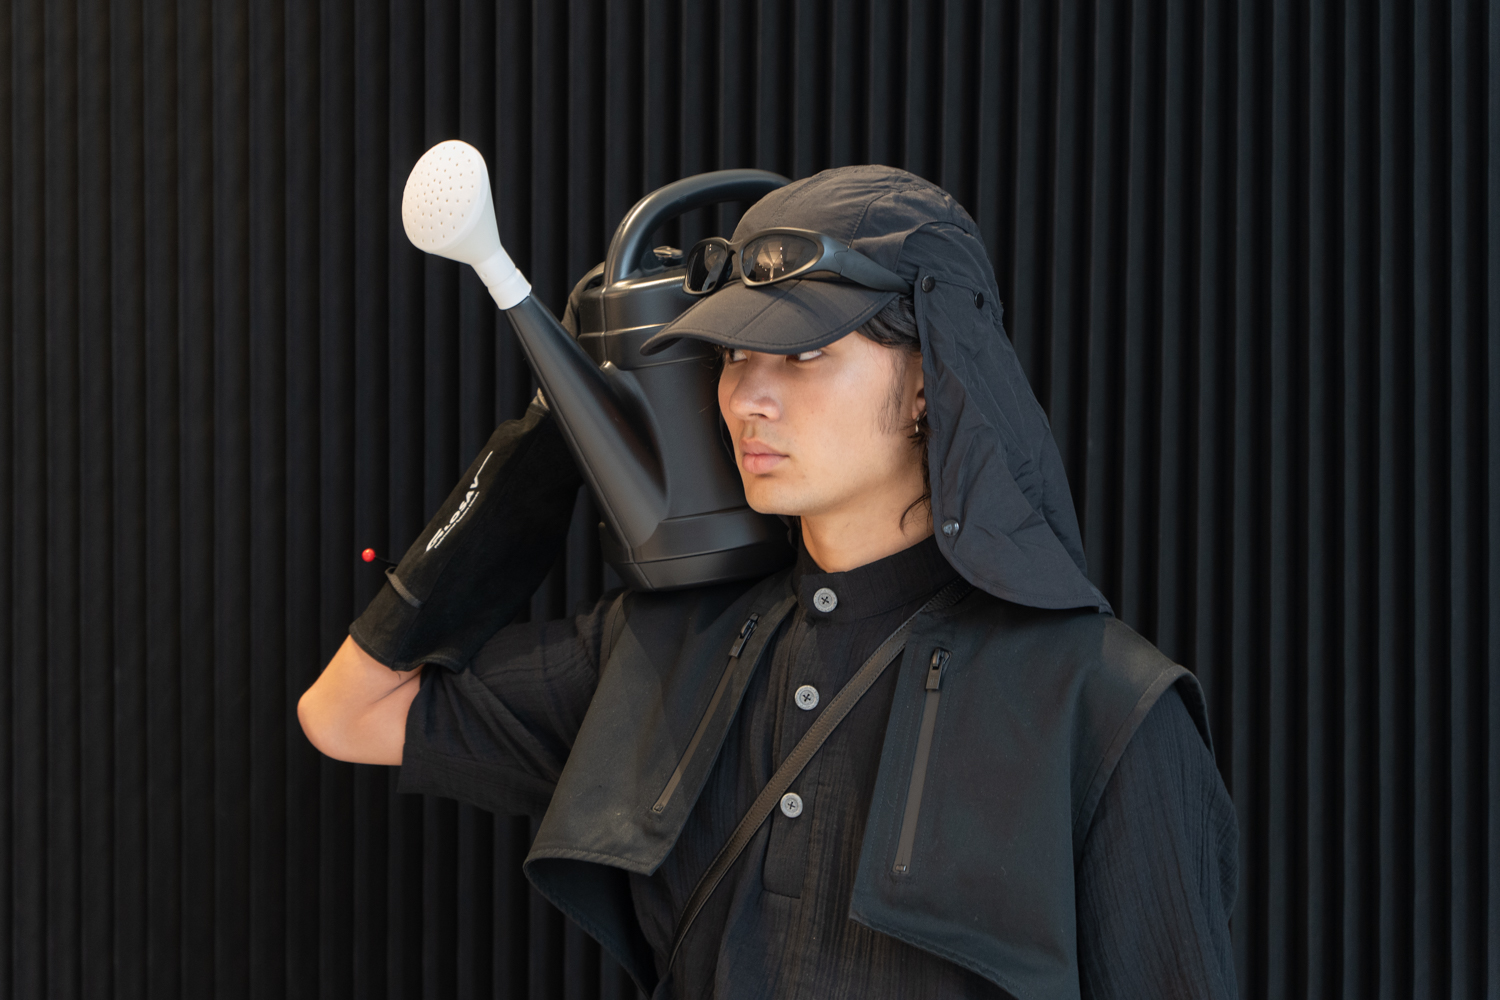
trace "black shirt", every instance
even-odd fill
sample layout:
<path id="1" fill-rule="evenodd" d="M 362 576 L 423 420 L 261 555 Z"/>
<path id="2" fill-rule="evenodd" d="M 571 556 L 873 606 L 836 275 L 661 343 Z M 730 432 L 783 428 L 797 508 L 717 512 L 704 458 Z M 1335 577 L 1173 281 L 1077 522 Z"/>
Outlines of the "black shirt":
<path id="1" fill-rule="evenodd" d="M 686 997 L 1005 998 L 1010 994 L 974 973 L 852 921 L 846 914 L 897 672 L 890 668 L 851 712 L 792 786 L 802 810 L 772 814 L 701 913 L 678 959 L 671 995 Z M 1125 750 L 1091 823 L 1077 877 L 1080 982 L 1084 997 L 1233 997 L 1235 989 L 1228 925 L 1237 883 L 1237 825 L 1226 789 L 1182 702 L 1170 689 L 1151 710 Z M 777 766 L 840 688 L 886 636 L 955 575 L 931 537 L 901 552 L 846 573 L 822 573 L 803 548 L 792 578 L 799 605 L 783 624 L 745 695 L 710 777 L 671 854 L 651 876 L 630 876 L 636 914 L 661 967 L 691 889 Z M 597 682 L 603 616 L 606 600 L 571 621 L 510 626 L 487 643 L 466 675 L 424 670 L 421 691 L 409 712 L 400 790 L 447 795 L 490 808 L 536 811 L 560 771 Z"/>

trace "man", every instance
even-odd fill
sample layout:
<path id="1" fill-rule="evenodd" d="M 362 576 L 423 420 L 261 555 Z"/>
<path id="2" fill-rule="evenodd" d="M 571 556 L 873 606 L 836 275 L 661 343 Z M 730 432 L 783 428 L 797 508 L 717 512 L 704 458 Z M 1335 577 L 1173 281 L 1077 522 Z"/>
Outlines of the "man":
<path id="1" fill-rule="evenodd" d="M 676 593 L 613 593 L 573 620 L 501 627 L 544 573 L 538 539 L 557 545 L 567 519 L 554 513 L 577 479 L 542 406 L 498 430 L 472 482 L 516 483 L 440 566 L 426 546 L 474 494 L 460 485 L 298 708 L 309 738 L 332 757 L 402 766 L 401 787 L 544 816 L 525 869 L 532 882 L 618 958 L 645 992 L 664 997 L 1232 997 L 1236 991 L 1227 929 L 1237 882 L 1235 813 L 1217 772 L 1197 681 L 1116 620 L 1084 573 L 1081 541 L 1056 446 L 1001 326 L 996 284 L 972 219 L 943 191 L 905 172 L 877 166 L 831 169 L 766 196 L 745 215 L 734 236 L 688 260 L 700 301 L 646 344 L 646 351 L 686 335 L 721 345 L 719 403 L 751 506 L 792 520 L 797 565 L 763 580 Z M 800 260 L 776 243 L 782 226 L 823 234 Z"/>

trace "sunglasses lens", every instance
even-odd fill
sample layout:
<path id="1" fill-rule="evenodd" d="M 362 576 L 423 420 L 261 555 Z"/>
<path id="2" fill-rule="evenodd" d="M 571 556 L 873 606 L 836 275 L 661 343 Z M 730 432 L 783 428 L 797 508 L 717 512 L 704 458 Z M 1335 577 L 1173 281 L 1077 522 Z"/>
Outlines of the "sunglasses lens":
<path id="1" fill-rule="evenodd" d="M 712 240 L 702 242 L 693 248 L 685 262 L 686 268 L 684 287 L 689 292 L 711 292 L 718 284 L 728 252 L 727 245 L 720 241 Z"/>
<path id="2" fill-rule="evenodd" d="M 745 278 L 752 283 L 765 283 L 797 271 L 820 256 L 822 247 L 815 241 L 790 234 L 771 234 L 750 241 L 741 252 L 741 265 Z"/>

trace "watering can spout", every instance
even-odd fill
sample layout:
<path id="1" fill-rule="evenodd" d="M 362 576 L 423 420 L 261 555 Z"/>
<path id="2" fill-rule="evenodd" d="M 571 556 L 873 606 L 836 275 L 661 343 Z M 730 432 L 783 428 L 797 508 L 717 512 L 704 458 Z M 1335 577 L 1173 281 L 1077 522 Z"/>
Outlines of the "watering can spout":
<path id="1" fill-rule="evenodd" d="M 662 467 L 654 442 L 657 438 L 648 407 L 632 374 L 609 364 L 597 366 L 547 308 L 532 295 L 505 312 L 549 402 L 614 532 L 627 546 L 638 546 L 650 538 L 669 511 Z"/>
<path id="2" fill-rule="evenodd" d="M 628 546 L 637 546 L 650 538 L 667 513 L 667 496 L 651 414 L 632 375 L 609 364 L 597 365 L 532 292 L 499 240 L 486 164 L 481 154 L 467 143 L 452 139 L 434 146 L 416 163 L 407 182 L 402 203 L 403 222 L 407 235 L 419 249 L 472 265 L 515 330 L 545 396 L 614 532 Z"/>

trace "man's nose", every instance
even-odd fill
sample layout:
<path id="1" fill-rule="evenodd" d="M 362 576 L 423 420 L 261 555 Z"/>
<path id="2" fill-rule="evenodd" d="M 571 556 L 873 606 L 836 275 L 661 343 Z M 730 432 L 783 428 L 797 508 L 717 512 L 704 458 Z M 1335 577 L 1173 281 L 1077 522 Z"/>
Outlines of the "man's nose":
<path id="1" fill-rule="evenodd" d="M 728 401 L 730 413 L 741 419 L 760 418 L 774 420 L 780 417 L 780 388 L 777 376 L 779 369 L 776 363 L 783 360 L 779 356 L 753 354 L 737 364 L 738 372 Z"/>

